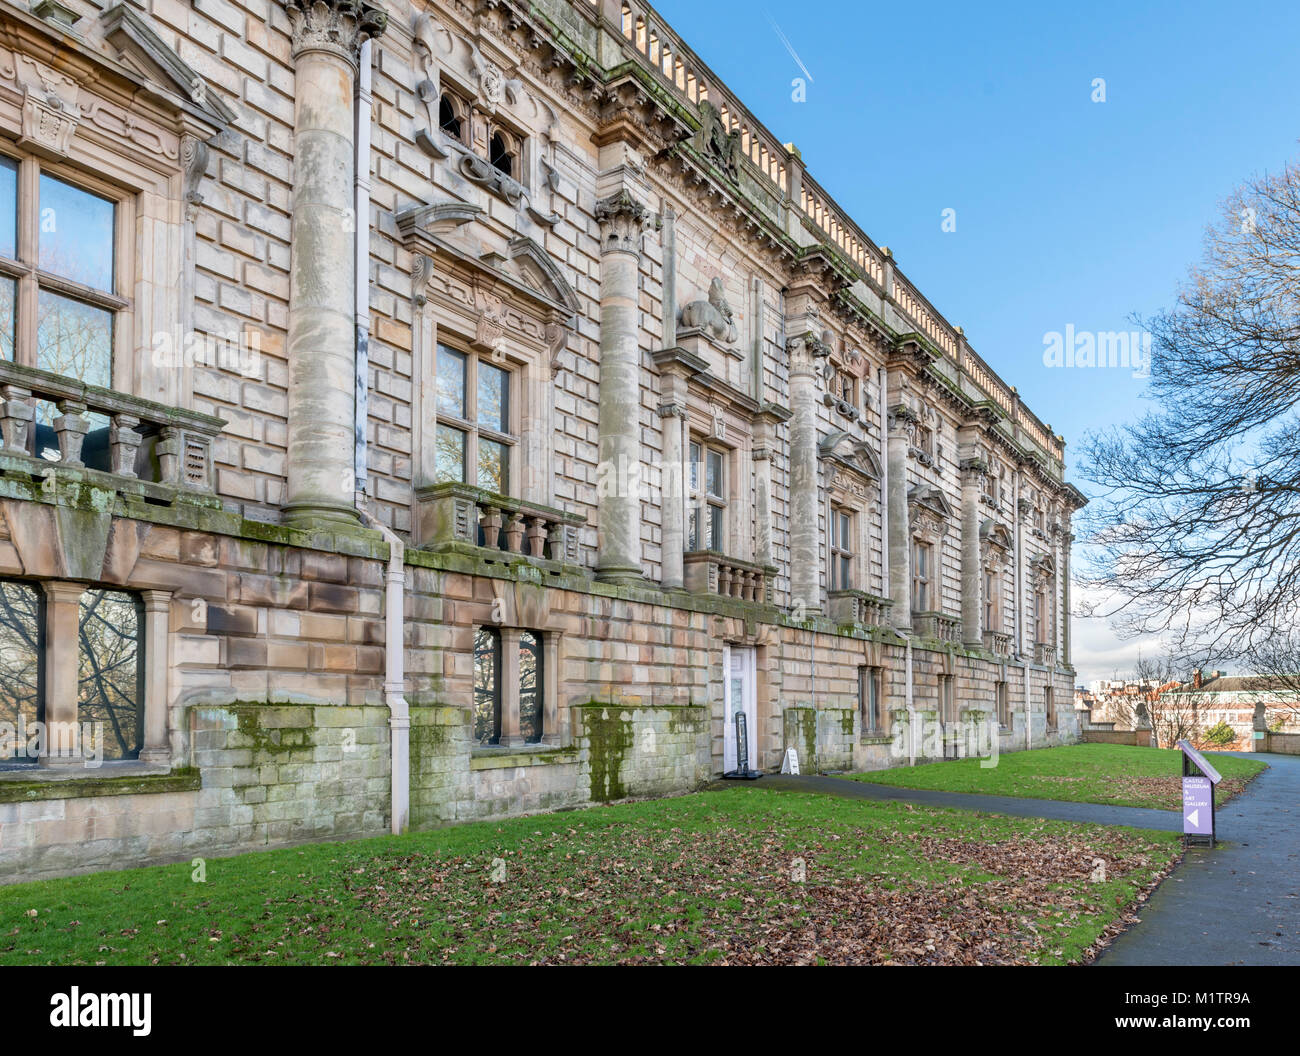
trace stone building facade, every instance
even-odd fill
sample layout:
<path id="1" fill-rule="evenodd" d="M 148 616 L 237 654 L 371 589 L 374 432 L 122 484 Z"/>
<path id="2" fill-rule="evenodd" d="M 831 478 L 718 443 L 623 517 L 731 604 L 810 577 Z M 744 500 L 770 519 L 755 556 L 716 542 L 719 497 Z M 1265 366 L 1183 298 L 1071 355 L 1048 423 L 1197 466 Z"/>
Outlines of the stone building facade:
<path id="1" fill-rule="evenodd" d="M 1071 516 L 1083 499 L 1064 479 L 1062 444 L 804 169 L 649 6 L 617 0 L 384 0 L 39 0 L 31 5 L 0 1 L 0 427 L 0 685 L 0 879 L 11 880 L 684 791 L 739 765 L 773 770 L 793 746 L 805 771 L 889 766 L 969 750 L 968 731 L 992 729 L 1002 751 L 1077 739 L 1068 625 Z"/>

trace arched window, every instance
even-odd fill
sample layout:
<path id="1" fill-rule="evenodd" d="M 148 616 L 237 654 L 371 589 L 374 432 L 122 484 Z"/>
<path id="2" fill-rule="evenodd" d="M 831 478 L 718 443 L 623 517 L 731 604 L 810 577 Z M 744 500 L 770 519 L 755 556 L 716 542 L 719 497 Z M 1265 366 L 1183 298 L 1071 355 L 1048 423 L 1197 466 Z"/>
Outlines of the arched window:
<path id="1" fill-rule="evenodd" d="M 494 129 L 489 142 L 489 162 L 499 171 L 513 179 L 517 179 L 517 151 L 512 137 L 507 133 L 499 129 Z"/>
<path id="2" fill-rule="evenodd" d="M 466 109 L 462 101 L 451 92 L 443 92 L 439 101 L 439 125 L 441 130 L 449 136 L 463 143 L 465 139 L 466 124 L 465 119 Z"/>

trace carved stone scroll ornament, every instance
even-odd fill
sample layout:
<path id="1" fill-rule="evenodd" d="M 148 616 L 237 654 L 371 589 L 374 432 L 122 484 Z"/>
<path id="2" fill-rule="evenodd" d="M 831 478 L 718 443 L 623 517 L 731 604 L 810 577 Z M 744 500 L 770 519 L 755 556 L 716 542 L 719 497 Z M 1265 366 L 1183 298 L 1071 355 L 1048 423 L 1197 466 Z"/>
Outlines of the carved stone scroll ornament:
<path id="1" fill-rule="evenodd" d="M 193 136 L 184 136 L 181 141 L 180 154 L 184 176 L 183 195 L 186 221 L 193 221 L 204 198 L 198 189 L 204 176 L 210 152 L 207 144 Z"/>
<path id="2" fill-rule="evenodd" d="M 16 74 L 23 91 L 22 132 L 19 143 L 49 155 L 66 156 L 73 135 L 81 119 L 81 113 L 78 105 L 79 85 L 72 77 L 52 69 L 25 55 L 17 54 L 16 59 Z"/>

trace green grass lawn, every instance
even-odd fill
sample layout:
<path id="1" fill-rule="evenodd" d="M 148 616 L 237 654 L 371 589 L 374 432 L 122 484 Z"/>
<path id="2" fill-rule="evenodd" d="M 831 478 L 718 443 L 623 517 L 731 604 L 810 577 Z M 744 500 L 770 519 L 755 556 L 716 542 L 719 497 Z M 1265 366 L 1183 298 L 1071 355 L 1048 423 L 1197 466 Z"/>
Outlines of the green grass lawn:
<path id="1" fill-rule="evenodd" d="M 1173 834 L 1003 817 L 745 787 L 670 799 L 461 826 L 404 836 L 308 846 L 206 861 L 206 882 L 194 882 L 190 862 L 0 888 L 0 964 L 717 963 L 1063 963 L 1090 959 L 1100 939 L 1121 927 L 1136 899 L 1166 873 L 1181 851 Z M 1105 863 L 1105 881 L 1091 879 L 1097 858 Z"/>
<path id="2" fill-rule="evenodd" d="M 981 768 L 977 759 L 954 760 L 845 776 L 855 780 L 912 788 L 1179 810 L 1181 806 L 1181 753 L 1176 749 L 1157 749 L 1105 744 L 1082 744 L 1001 754 L 995 767 Z M 1221 805 L 1245 789 L 1245 785 L 1267 767 L 1262 761 L 1212 753 L 1207 757 L 1224 778 L 1216 790 L 1216 803 Z"/>

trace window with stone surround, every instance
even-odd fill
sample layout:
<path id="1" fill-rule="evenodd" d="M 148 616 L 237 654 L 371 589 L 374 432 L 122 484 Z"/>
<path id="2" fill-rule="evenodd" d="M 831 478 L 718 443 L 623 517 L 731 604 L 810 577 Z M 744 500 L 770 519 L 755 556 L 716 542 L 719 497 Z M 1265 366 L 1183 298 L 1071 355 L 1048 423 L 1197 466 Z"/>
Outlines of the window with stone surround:
<path id="1" fill-rule="evenodd" d="M 144 624 L 143 607 L 138 595 L 100 588 L 90 588 L 81 595 L 78 623 L 79 657 L 78 720 L 96 756 L 105 760 L 137 759 L 144 743 L 144 669 L 141 637 Z"/>
<path id="2" fill-rule="evenodd" d="M 541 744 L 545 731 L 545 694 L 543 637 L 540 633 L 525 629 L 480 627 L 475 630 L 474 657 L 474 740 L 479 746 Z"/>
<path id="3" fill-rule="evenodd" d="M 914 611 L 921 612 L 933 611 L 933 603 L 934 599 L 932 577 L 933 573 L 933 544 L 913 539 L 912 548 L 912 607 Z"/>
<path id="4" fill-rule="evenodd" d="M 459 142 L 468 145 L 468 137 L 470 126 L 468 104 L 456 93 L 444 90 L 439 97 L 439 125 L 442 132 Z"/>
<path id="5" fill-rule="evenodd" d="M 861 719 L 860 724 L 863 733 L 881 733 L 884 729 L 884 719 L 882 701 L 881 668 L 874 666 L 859 666 L 859 707 Z"/>
<path id="6" fill-rule="evenodd" d="M 1000 630 L 1000 621 L 998 579 L 997 571 L 985 567 L 983 574 L 983 630 L 996 632 Z"/>
<path id="7" fill-rule="evenodd" d="M 1054 693 L 1054 688 L 1050 685 L 1044 687 L 1044 708 L 1046 725 L 1049 729 L 1057 727 L 1057 717 L 1055 708 Z"/>
<path id="8" fill-rule="evenodd" d="M 1009 687 L 1007 681 L 997 681 L 995 688 L 996 716 L 1000 726 L 1009 727 L 1011 723 L 1009 700 Z"/>
<path id="9" fill-rule="evenodd" d="M 490 129 L 488 144 L 488 160 L 491 165 L 505 175 L 517 181 L 521 180 L 521 169 L 520 165 L 521 153 L 519 136 L 497 125 L 493 125 Z"/>
<path id="10" fill-rule="evenodd" d="M 166 762 L 166 640 L 169 596 L 158 592 L 133 593 L 56 581 L 0 580 L 0 768 L 61 763 L 107 763 L 137 760 Z M 153 637 L 153 650 L 145 650 L 146 635 Z"/>
<path id="11" fill-rule="evenodd" d="M 475 742 L 480 745 L 499 744 L 501 729 L 501 640 L 499 631 L 494 628 L 480 627 L 475 630 L 474 655 L 474 694 L 473 707 L 474 725 L 473 734 Z"/>
<path id="12" fill-rule="evenodd" d="M 105 388 L 115 387 L 115 348 L 128 327 L 119 318 L 130 306 L 121 293 L 121 275 L 131 275 L 131 243 L 120 234 L 131 226 L 121 215 L 130 211 L 130 202 L 102 181 L 34 157 L 0 153 L 0 354 L 5 359 Z M 29 453 L 57 460 L 60 450 L 53 425 L 57 412 L 50 402 L 36 400 L 34 425 L 27 437 Z M 110 470 L 109 422 L 103 415 L 91 414 L 81 454 L 91 468 Z"/>
<path id="13" fill-rule="evenodd" d="M 727 473 L 730 452 L 724 448 L 693 440 L 689 447 L 689 475 L 690 507 L 688 513 L 688 550 L 726 551 Z"/>
<path id="14" fill-rule="evenodd" d="M 1048 621 L 1049 610 L 1047 593 L 1045 589 L 1039 589 L 1034 592 L 1033 609 L 1034 641 L 1040 644 L 1045 644 L 1050 641 L 1048 634 L 1049 630 Z"/>
<path id="15" fill-rule="evenodd" d="M 853 568 L 854 559 L 855 517 L 852 511 L 833 505 L 830 510 L 830 590 L 844 590 L 852 588 L 856 583 Z"/>
<path id="16" fill-rule="evenodd" d="M 957 709 L 955 693 L 955 680 L 953 675 L 941 675 L 939 679 L 940 699 L 940 709 L 941 721 L 946 724 L 953 723 L 957 720 Z"/>
<path id="17" fill-rule="evenodd" d="M 490 361 L 490 357 L 480 357 L 439 344 L 437 348 L 436 468 L 437 480 L 469 483 L 502 496 L 511 495 L 512 475 L 512 454 L 518 440 L 512 426 L 512 372 Z"/>
<path id="18" fill-rule="evenodd" d="M 0 767 L 37 763 L 39 746 L 33 735 L 44 721 L 45 708 L 42 690 L 44 643 L 44 595 L 38 584 L 4 579 L 0 584 Z"/>

